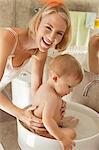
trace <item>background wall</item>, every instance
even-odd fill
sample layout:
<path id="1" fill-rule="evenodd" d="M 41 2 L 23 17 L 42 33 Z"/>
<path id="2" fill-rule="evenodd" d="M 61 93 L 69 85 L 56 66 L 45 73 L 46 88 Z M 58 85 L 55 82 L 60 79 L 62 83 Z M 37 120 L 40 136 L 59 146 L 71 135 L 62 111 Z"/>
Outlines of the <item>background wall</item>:
<path id="1" fill-rule="evenodd" d="M 67 4 L 70 10 L 74 10 L 83 11 L 88 11 L 95 12 L 99 12 L 99 0 L 93 0 L 95 1 L 89 0 L 64 0 Z"/>
<path id="2" fill-rule="evenodd" d="M 9 25 L 15 26 L 15 0 L 0 0 L 0 26 L 11 26 Z"/>
<path id="3" fill-rule="evenodd" d="M 36 9 L 42 5 L 41 2 L 41 0 L 0 0 L 0 26 L 13 26 L 22 27 L 26 27 L 30 18 L 32 17 L 35 12 Z M 88 11 L 95 12 L 99 13 L 99 0 L 93 0 L 95 1 L 89 0 L 64 0 L 70 10 L 84 11 Z"/>

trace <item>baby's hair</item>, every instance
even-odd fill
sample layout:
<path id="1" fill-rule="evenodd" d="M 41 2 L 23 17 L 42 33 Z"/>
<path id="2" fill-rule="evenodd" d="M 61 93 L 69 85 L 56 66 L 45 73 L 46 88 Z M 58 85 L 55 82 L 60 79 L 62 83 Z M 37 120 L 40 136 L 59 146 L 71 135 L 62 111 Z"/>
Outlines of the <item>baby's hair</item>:
<path id="1" fill-rule="evenodd" d="M 63 54 L 65 55 L 60 55 L 52 59 L 51 62 L 50 62 L 48 67 L 49 73 L 50 75 L 50 72 L 53 72 L 59 76 L 61 76 L 68 75 L 66 76 L 74 75 L 74 78 L 78 80 L 80 81 L 78 82 L 81 82 L 83 78 L 83 72 L 80 64 L 76 59 L 76 58 L 68 54 Z"/>
<path id="2" fill-rule="evenodd" d="M 30 21 L 29 24 L 29 35 L 31 35 L 31 37 L 35 39 L 36 33 L 37 31 L 42 18 L 47 15 L 50 14 L 57 13 L 61 16 L 63 17 L 63 18 L 66 22 L 66 29 L 65 33 L 61 42 L 56 45 L 55 49 L 59 50 L 57 51 L 62 51 L 66 49 L 71 39 L 71 21 L 69 11 L 67 7 L 63 3 L 59 3 L 59 2 L 54 1 L 52 2 L 51 2 L 45 5 L 40 9 L 39 10 L 33 17 Z"/>

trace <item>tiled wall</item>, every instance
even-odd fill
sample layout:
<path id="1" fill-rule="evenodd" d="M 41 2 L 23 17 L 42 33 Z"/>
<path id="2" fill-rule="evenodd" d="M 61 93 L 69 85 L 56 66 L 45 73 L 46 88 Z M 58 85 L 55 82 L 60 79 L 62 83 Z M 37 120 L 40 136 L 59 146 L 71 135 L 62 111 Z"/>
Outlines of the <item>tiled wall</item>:
<path id="1" fill-rule="evenodd" d="M 15 0 L 0 0 L 0 26 L 15 26 Z"/>
<path id="2" fill-rule="evenodd" d="M 74 10 L 75 11 L 76 10 L 80 11 L 84 11 L 87 12 L 85 11 L 89 12 L 91 11 L 92 12 L 98 12 L 99 14 L 99 0 L 93 0 L 95 1 L 87 0 L 64 0 L 68 6 L 70 10 Z"/>
<path id="3" fill-rule="evenodd" d="M 34 11 L 37 7 L 41 6 L 40 2 L 37 0 L 0 0 L 0 26 L 13 26 L 22 27 L 26 27 L 30 18 L 33 16 L 34 12 Z"/>
<path id="4" fill-rule="evenodd" d="M 37 8 L 40 7 L 41 4 L 40 3 L 38 0 L 16 0 L 16 26 L 19 27 L 27 27 L 28 23 L 28 22 L 32 17 L 34 14 Z"/>

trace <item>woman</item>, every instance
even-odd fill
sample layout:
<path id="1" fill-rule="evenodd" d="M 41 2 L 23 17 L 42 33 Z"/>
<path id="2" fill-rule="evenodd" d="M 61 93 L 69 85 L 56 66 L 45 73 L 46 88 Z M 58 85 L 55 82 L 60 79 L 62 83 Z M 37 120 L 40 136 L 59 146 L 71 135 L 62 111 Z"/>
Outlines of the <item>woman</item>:
<path id="1" fill-rule="evenodd" d="M 42 83 L 42 78 L 44 65 L 47 57 L 48 49 L 54 47 L 56 50 L 61 51 L 65 50 L 68 45 L 69 42 L 71 37 L 71 25 L 69 13 L 68 9 L 61 3 L 56 2 L 52 2 L 45 6 L 41 9 L 39 11 L 30 21 L 28 29 L 12 28 L 0 28 L 0 91 L 14 78 L 19 74 L 22 69 L 24 64 L 32 57 L 32 77 L 31 81 L 32 87 L 32 94 L 34 95 L 36 91 Z M 31 127 L 36 125 L 35 124 L 35 118 L 36 122 L 40 122 L 41 121 L 33 116 L 32 112 L 35 108 L 30 107 L 26 111 L 25 109 L 21 109 L 16 106 L 4 96 L 1 91 L 0 96 L 0 109 L 1 109 L 19 119 L 24 123 Z M 62 110 L 61 108 L 61 112 L 65 109 L 64 105 Z"/>

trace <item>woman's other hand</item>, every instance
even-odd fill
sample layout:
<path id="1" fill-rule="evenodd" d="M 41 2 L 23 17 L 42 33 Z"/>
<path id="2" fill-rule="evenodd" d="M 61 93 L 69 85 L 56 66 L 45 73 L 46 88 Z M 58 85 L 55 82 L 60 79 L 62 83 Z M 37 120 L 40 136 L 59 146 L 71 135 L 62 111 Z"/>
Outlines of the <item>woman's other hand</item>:
<path id="1" fill-rule="evenodd" d="M 62 119 L 63 119 L 66 108 L 66 102 L 62 100 L 62 105 L 60 110 L 61 118 Z"/>

